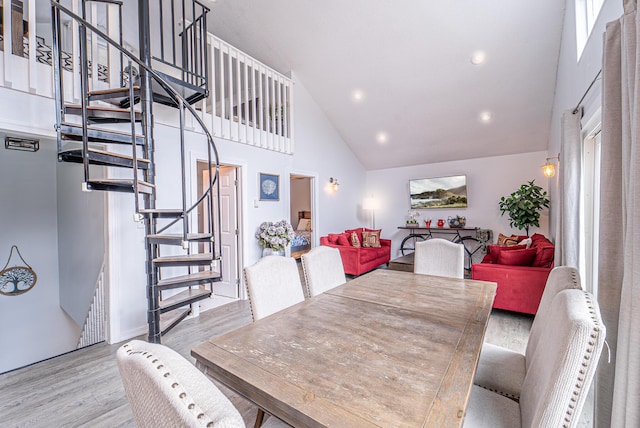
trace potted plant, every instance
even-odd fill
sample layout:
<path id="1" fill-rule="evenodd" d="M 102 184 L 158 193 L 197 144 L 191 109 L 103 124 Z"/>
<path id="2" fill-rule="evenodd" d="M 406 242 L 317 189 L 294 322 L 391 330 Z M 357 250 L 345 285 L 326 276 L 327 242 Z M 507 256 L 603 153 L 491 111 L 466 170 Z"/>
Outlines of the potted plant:
<path id="1" fill-rule="evenodd" d="M 540 212 L 544 207 L 549 208 L 550 201 L 547 197 L 547 192 L 543 190 L 540 186 L 535 185 L 534 180 L 520 186 L 520 188 L 514 192 L 508 197 L 501 197 L 499 204 L 501 215 L 508 213 L 510 221 L 510 226 L 520 230 L 524 229 L 528 237 L 529 235 L 529 227 L 534 226 L 539 227 Z"/>
<path id="2" fill-rule="evenodd" d="M 276 222 L 263 222 L 254 236 L 258 239 L 260 245 L 263 249 L 263 256 L 270 255 L 285 255 L 285 249 L 293 238 L 294 236 L 294 232 L 290 223 L 285 220 L 283 220 Z"/>

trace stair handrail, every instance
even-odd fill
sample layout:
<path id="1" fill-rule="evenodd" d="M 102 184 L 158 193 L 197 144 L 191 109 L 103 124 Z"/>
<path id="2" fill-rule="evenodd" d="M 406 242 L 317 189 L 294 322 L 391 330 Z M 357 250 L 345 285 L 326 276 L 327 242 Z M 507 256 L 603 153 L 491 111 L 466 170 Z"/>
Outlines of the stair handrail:
<path id="1" fill-rule="evenodd" d="M 219 168 L 220 166 L 218 152 L 212 137 L 205 123 L 198 115 L 195 109 L 174 89 L 158 74 L 151 68 L 146 65 L 138 58 L 127 50 L 117 42 L 86 20 L 61 4 L 58 0 L 50 0 L 53 9 L 56 9 L 65 13 L 70 17 L 92 31 L 148 72 L 151 77 L 158 82 L 163 89 L 178 102 L 184 106 L 196 120 L 204 132 L 208 142 L 209 154 L 213 151 L 216 169 L 214 175 L 210 175 L 210 182 L 207 191 L 202 194 L 194 204 L 188 209 L 183 204 L 183 221 L 186 221 L 187 215 L 201 203 L 207 195 L 212 194 L 214 182 L 219 185 Z M 181 219 L 175 219 L 157 232 L 160 233 L 179 221 Z M 221 246 L 221 232 L 218 227 L 218 235 L 217 244 Z M 218 204 L 218 218 L 220 218 L 220 204 Z M 186 242 L 186 229 L 183 234 L 183 238 Z M 129 82 L 129 86 L 133 85 L 133 82 Z"/>

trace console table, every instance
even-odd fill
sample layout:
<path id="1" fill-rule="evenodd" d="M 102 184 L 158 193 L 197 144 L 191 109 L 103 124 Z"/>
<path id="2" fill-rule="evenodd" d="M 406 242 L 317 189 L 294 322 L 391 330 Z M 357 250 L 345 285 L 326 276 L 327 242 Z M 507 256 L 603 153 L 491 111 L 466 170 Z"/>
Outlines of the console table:
<path id="1" fill-rule="evenodd" d="M 437 237 L 448 239 L 453 242 L 462 244 L 465 250 L 465 269 L 470 271 L 472 263 L 480 263 L 486 251 L 486 246 L 492 239 L 492 231 L 489 229 L 470 227 L 457 228 L 443 227 L 399 226 L 398 229 L 410 231 L 409 233 L 402 241 L 400 248 L 402 255 L 405 256 L 414 252 L 416 242 Z"/>

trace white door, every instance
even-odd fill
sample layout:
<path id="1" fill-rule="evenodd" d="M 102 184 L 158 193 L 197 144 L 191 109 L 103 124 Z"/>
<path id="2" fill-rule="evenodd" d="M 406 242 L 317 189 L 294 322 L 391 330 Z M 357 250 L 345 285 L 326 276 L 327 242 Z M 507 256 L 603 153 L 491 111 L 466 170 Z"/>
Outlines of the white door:
<path id="1" fill-rule="evenodd" d="M 238 238 L 237 171 L 236 167 L 228 166 L 220 166 L 220 209 L 221 219 L 220 223 L 221 231 L 221 243 L 222 269 L 223 277 L 222 281 L 214 284 L 214 293 L 217 295 L 234 298 L 239 298 L 239 277 L 238 254 Z M 208 172 L 206 169 L 203 173 L 203 183 L 205 187 L 208 185 L 209 179 Z M 214 193 L 214 212 L 217 216 L 217 200 Z"/>

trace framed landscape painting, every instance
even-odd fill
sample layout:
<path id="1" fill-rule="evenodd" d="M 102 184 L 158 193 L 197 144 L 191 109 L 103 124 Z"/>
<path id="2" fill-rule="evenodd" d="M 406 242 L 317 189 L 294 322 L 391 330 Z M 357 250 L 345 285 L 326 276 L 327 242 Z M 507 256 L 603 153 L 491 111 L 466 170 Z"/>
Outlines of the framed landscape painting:
<path id="1" fill-rule="evenodd" d="M 279 201 L 279 175 L 268 174 L 264 173 L 259 173 L 259 184 L 260 200 L 269 201 Z"/>
<path id="2" fill-rule="evenodd" d="M 410 196 L 411 209 L 450 208 L 467 208 L 467 188 L 465 175 L 454 176 L 434 178 L 414 179 L 409 180 Z"/>

